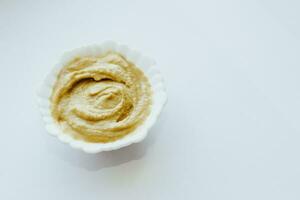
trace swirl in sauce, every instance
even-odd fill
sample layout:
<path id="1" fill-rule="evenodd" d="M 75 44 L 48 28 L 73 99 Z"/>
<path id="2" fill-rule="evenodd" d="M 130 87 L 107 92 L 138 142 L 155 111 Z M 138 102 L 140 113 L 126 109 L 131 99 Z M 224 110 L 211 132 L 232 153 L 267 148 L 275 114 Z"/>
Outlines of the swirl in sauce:
<path id="1" fill-rule="evenodd" d="M 66 133 L 70 133 L 76 138 L 92 142 L 111 142 L 123 137 L 131 132 L 143 122 L 149 113 L 151 102 L 151 88 L 148 80 L 141 70 L 134 65 L 119 54 L 110 52 L 100 57 L 77 57 L 63 67 L 58 76 L 52 92 L 51 101 L 52 116 L 61 126 Z"/>

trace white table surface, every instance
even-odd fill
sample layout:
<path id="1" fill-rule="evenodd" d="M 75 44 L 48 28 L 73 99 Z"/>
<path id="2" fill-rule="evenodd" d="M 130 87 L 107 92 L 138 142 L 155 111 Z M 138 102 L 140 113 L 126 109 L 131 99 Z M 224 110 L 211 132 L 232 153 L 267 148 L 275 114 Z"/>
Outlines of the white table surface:
<path id="1" fill-rule="evenodd" d="M 1 128 L 0 151 L 0 199 L 52 200 L 113 199 L 154 199 L 253 200 L 282 199 L 293 200 L 300 199 L 300 49 L 300 0 L 278 0 L 244 1 L 240 0 L 184 1 L 140 1 L 136 0 L 118 1 L 32 1 L 0 0 L 0 7 L 0 111 Z M 166 80 L 169 100 L 158 122 L 144 141 L 117 151 L 92 155 L 88 155 L 72 149 L 46 133 L 36 105 L 35 90 L 63 51 L 86 44 L 101 42 L 110 39 L 130 45 L 155 59 Z"/>

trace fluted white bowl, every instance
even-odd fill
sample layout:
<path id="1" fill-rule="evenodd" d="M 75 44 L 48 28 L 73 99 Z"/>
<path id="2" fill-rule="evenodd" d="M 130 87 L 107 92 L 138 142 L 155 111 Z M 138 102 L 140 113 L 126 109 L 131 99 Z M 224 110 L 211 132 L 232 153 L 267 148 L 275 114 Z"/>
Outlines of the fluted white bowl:
<path id="1" fill-rule="evenodd" d="M 113 41 L 109 41 L 101 44 L 91 45 L 81 47 L 65 52 L 56 65 L 50 72 L 42 84 L 37 94 L 38 98 L 38 106 L 42 116 L 47 132 L 52 135 L 58 138 L 61 142 L 69 144 L 72 147 L 76 149 L 80 149 L 87 153 L 98 153 L 104 151 L 109 151 L 119 149 L 128 145 L 142 141 L 146 136 L 150 128 L 154 125 L 166 102 L 167 96 L 162 75 L 159 70 L 155 68 L 155 64 L 154 60 L 144 56 L 139 52 L 131 49 L 125 45 L 121 45 Z M 51 114 L 51 107 L 50 98 L 53 86 L 57 78 L 57 76 L 60 70 L 64 66 L 75 57 L 80 56 L 95 56 L 103 54 L 108 51 L 114 51 L 119 53 L 142 70 L 148 78 L 150 82 L 153 94 L 152 95 L 152 99 L 151 112 L 142 124 L 136 128 L 133 132 L 115 141 L 107 143 L 96 143 L 75 139 L 69 134 L 63 132 L 59 124 L 55 122 Z"/>

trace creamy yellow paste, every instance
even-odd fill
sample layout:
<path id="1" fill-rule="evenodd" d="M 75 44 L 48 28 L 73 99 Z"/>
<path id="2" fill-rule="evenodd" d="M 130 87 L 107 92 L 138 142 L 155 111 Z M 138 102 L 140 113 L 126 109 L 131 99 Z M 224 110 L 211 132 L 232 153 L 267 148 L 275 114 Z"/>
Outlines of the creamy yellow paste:
<path id="1" fill-rule="evenodd" d="M 148 80 L 141 70 L 134 65 L 119 54 L 110 52 L 100 57 L 77 57 L 63 67 L 58 76 L 52 92 L 51 101 L 52 116 L 61 126 L 66 133 L 70 133 L 76 138 L 92 142 L 109 142 L 114 141 L 130 133 L 143 122 L 149 113 L 151 104 L 151 88 Z"/>

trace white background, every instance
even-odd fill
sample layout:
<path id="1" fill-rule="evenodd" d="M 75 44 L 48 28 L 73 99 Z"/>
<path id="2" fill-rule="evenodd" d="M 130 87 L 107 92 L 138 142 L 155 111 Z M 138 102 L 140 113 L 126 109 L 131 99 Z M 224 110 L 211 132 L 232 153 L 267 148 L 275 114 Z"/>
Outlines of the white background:
<path id="1" fill-rule="evenodd" d="M 244 1 L 240 0 L 180 1 L 140 1 L 136 0 L 82 1 L 18 1 L 0 0 L 0 119 L 1 123 L 0 156 L 0 199 L 52 200 L 113 199 L 149 199 L 258 200 L 276 199 L 300 200 L 300 55 L 300 2 L 296 0 L 264 0 Z M 35 91 L 63 51 L 86 44 L 98 43 L 105 40 L 115 40 L 137 49 L 156 60 L 166 80 L 169 100 L 158 122 L 144 142 L 116 151 L 91 156 L 72 149 L 47 134 L 36 106 Z"/>

